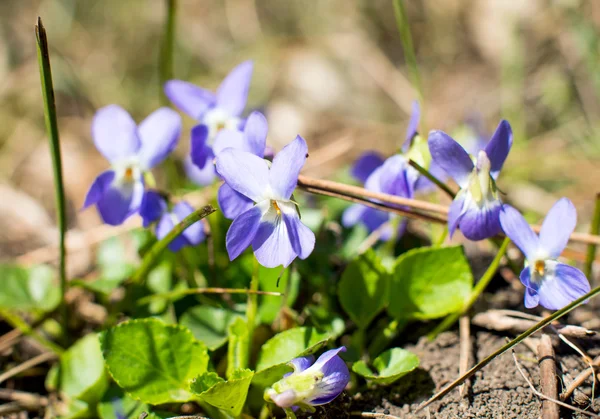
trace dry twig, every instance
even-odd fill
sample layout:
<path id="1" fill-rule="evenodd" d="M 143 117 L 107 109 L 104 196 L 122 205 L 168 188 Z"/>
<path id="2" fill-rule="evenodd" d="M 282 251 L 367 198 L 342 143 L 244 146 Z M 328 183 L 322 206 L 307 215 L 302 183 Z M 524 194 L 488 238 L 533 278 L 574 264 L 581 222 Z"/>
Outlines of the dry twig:
<path id="1" fill-rule="evenodd" d="M 459 374 L 462 375 L 468 370 L 471 365 L 472 348 L 471 343 L 470 320 L 468 315 L 462 315 L 459 320 L 460 350 L 459 370 Z M 469 393 L 470 384 L 470 380 L 466 380 L 459 388 L 459 392 L 462 398 Z"/>
<path id="2" fill-rule="evenodd" d="M 559 419 L 559 406 L 550 400 L 556 400 L 558 396 L 555 353 L 553 348 L 551 339 L 549 335 L 543 334 L 537 349 L 538 355 L 538 361 L 540 369 L 540 378 L 542 393 L 548 398 L 542 402 L 542 417 L 546 419 Z"/>
<path id="3" fill-rule="evenodd" d="M 0 375 L 0 383 L 1 383 L 14 376 L 18 374 L 42 363 L 50 360 L 56 358 L 56 354 L 52 352 L 45 352 L 20 364 L 9 370 Z"/>

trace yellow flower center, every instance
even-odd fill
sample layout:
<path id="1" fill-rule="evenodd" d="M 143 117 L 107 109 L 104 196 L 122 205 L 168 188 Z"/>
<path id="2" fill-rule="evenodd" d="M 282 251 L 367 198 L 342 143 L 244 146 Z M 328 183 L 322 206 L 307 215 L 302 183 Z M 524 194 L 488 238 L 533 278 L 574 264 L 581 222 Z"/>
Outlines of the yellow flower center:
<path id="1" fill-rule="evenodd" d="M 132 181 L 133 179 L 133 168 L 131 167 L 127 167 L 125 170 L 125 172 L 124 177 L 126 181 Z"/>
<path id="2" fill-rule="evenodd" d="M 275 200 L 271 200 L 271 204 L 274 209 L 276 210 L 278 216 L 279 215 L 281 214 L 281 211 L 276 201 Z"/>
<path id="3" fill-rule="evenodd" d="M 541 276 L 543 276 L 545 272 L 545 262 L 542 260 L 536 260 L 534 266 L 534 268 L 535 272 Z"/>

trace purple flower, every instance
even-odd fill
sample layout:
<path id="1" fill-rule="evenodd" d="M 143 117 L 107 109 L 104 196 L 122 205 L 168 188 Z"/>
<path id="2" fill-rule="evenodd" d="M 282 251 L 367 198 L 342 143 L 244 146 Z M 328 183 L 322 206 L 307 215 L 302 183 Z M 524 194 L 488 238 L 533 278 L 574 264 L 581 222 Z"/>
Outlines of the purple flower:
<path id="1" fill-rule="evenodd" d="M 177 113 L 167 108 L 161 108 L 151 114 L 138 126 L 124 109 L 116 105 L 110 105 L 101 109 L 96 113 L 92 126 L 92 134 L 96 147 L 111 163 L 112 168 L 104 172 L 97 177 L 87 193 L 83 209 L 95 204 L 103 221 L 111 225 L 118 225 L 131 215 L 137 212 L 142 200 L 144 189 L 143 174 L 164 160 L 177 144 L 181 128 L 181 118 Z"/>
<path id="2" fill-rule="evenodd" d="M 265 391 L 265 399 L 285 409 L 296 407 L 312 410 L 312 407 L 329 403 L 340 395 L 350 380 L 349 371 L 345 363 L 339 356 L 339 352 L 345 352 L 347 348 L 343 347 L 327 351 L 320 356 L 315 363 L 313 356 L 296 358 L 288 364 L 295 370 L 287 375 Z"/>
<path id="3" fill-rule="evenodd" d="M 461 188 L 451 205 L 448 220 L 449 233 L 451 237 L 457 227 L 461 230 L 464 236 L 471 240 L 481 240 L 499 234 L 501 230 L 499 215 L 502 205 L 495 182 L 512 145 L 512 131 L 509 122 L 502 120 L 491 139 L 484 150 L 480 150 L 476 159 L 472 158 L 463 147 L 445 133 L 441 131 L 432 131 L 429 136 L 429 147 L 433 160 L 452 177 Z"/>
<path id="4" fill-rule="evenodd" d="M 228 148 L 220 152 L 216 159 L 216 169 L 231 189 L 251 200 L 256 204 L 238 215 L 234 220 L 226 236 L 226 245 L 231 261 L 238 256 L 251 244 L 257 259 L 264 267 L 288 266 L 297 256 L 304 260 L 314 250 L 315 238 L 314 233 L 300 221 L 297 205 L 292 199 L 292 194 L 296 186 L 299 173 L 305 162 L 307 155 L 307 145 L 303 138 L 299 136 L 275 156 L 271 165 L 265 160 L 249 152 L 232 148 Z"/>
<path id="5" fill-rule="evenodd" d="M 408 198 L 412 198 L 414 194 L 414 187 L 418 174 L 408 163 L 406 158 L 401 155 L 396 155 L 389 158 L 369 176 L 365 183 L 365 188 L 371 191 L 385 193 Z M 393 234 L 392 226 L 388 222 L 395 215 L 360 204 L 353 204 L 345 210 L 342 216 L 342 224 L 346 227 L 350 227 L 360 223 L 364 225 L 370 233 L 380 228 L 385 229 L 379 237 L 383 240 L 389 240 Z M 400 228 L 402 232 L 405 224 L 401 223 Z"/>
<path id="6" fill-rule="evenodd" d="M 561 198 L 549 211 L 542 225 L 539 236 L 535 234 L 529 225 L 518 211 L 508 205 L 504 205 L 499 217 L 503 229 L 507 236 L 518 246 L 525 255 L 527 263 L 520 275 L 520 280 L 526 288 L 524 303 L 526 308 L 532 308 L 540 304 L 544 307 L 551 310 L 558 310 L 590 291 L 590 285 L 584 274 L 577 268 L 558 262 L 557 259 L 567 244 L 570 236 L 576 225 L 576 211 L 571 201 L 566 198 Z"/>
<path id="7" fill-rule="evenodd" d="M 214 167 L 210 163 L 216 153 L 212 152 L 213 143 L 221 131 L 226 130 L 238 131 L 243 125 L 241 116 L 246 104 L 253 67 L 252 61 L 246 61 L 234 68 L 225 78 L 215 93 L 181 80 L 169 80 L 164 87 L 165 93 L 175 106 L 199 122 L 197 126 L 192 129 L 192 160 L 201 171 L 208 165 L 207 171 L 213 171 L 212 176 L 195 176 L 196 181 L 214 181 Z"/>
<path id="8" fill-rule="evenodd" d="M 166 201 L 160 193 L 149 189 L 144 195 L 140 209 L 140 214 L 143 219 L 143 224 L 146 228 L 152 223 L 158 220 L 156 228 L 156 235 L 158 240 L 164 238 L 173 228 L 195 210 L 185 201 L 181 201 L 173 207 L 172 211 L 168 211 L 168 206 Z M 183 231 L 183 233 L 173 240 L 168 246 L 171 251 L 175 252 L 179 251 L 182 247 L 191 246 L 195 246 L 204 241 L 206 237 L 202 221 L 198 221 Z"/>

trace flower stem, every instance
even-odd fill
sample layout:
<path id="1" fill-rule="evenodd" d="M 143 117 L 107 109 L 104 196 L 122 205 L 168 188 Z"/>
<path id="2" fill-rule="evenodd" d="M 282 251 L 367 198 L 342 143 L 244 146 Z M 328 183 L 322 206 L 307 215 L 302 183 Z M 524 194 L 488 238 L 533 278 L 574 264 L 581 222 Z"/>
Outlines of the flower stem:
<path id="1" fill-rule="evenodd" d="M 444 183 L 438 179 L 426 169 L 413 160 L 409 160 L 409 164 L 414 168 L 422 175 L 424 176 L 437 186 L 448 195 L 453 199 L 455 198 L 456 194 Z"/>
<path id="2" fill-rule="evenodd" d="M 35 28 L 37 51 L 43 98 L 45 122 L 50 144 L 53 166 L 57 223 L 59 235 L 59 261 L 58 266 L 60 285 L 62 324 L 65 340 L 68 340 L 68 307 L 65 300 L 65 296 L 67 291 L 66 256 L 65 238 L 66 234 L 66 211 L 61 154 L 56 108 L 51 69 L 47 36 L 41 19 L 39 16 Z"/>
<path id="3" fill-rule="evenodd" d="M 64 351 L 64 349 L 53 342 L 48 340 L 38 333 L 25 321 L 18 315 L 7 310 L 2 309 L 0 312 L 0 316 L 6 320 L 6 322 L 16 329 L 20 330 L 23 334 L 29 336 L 35 340 L 43 346 L 58 355 L 61 355 Z"/>
<path id="4" fill-rule="evenodd" d="M 494 359 L 515 346 L 536 332 L 542 329 L 551 323 L 566 315 L 574 309 L 584 303 L 588 300 L 600 294 L 600 285 L 586 294 L 549 316 L 545 318 L 488 356 L 460 377 L 454 381 L 441 391 L 435 395 L 417 409 L 418 411 L 429 405 L 433 402 L 440 399 L 456 387 L 461 384 L 487 365 Z"/>
<path id="5" fill-rule="evenodd" d="M 250 285 L 250 292 L 248 293 L 246 311 L 246 319 L 248 328 L 247 343 L 248 346 L 247 351 L 248 355 L 247 360 L 252 359 L 252 349 L 253 335 L 256 322 L 256 317 L 258 309 L 258 295 L 257 293 L 259 289 L 259 272 L 260 266 L 256 257 L 254 260 L 254 267 Z M 245 369 L 247 366 L 243 366 Z"/>
<path id="6" fill-rule="evenodd" d="M 209 204 L 201 209 L 195 211 L 184 219 L 178 224 L 162 239 L 154 244 L 150 250 L 145 255 L 140 266 L 134 273 L 131 278 L 131 282 L 135 283 L 139 283 L 144 281 L 148 273 L 154 265 L 157 259 L 173 240 L 191 225 L 201 220 L 217 210 Z"/>
<path id="7" fill-rule="evenodd" d="M 462 310 L 451 314 L 444 319 L 433 331 L 428 334 L 428 338 L 431 339 L 435 338 L 438 334 L 446 330 L 454 324 L 458 320 L 460 316 L 466 313 L 472 306 L 487 287 L 494 276 L 499 267 L 500 262 L 506 251 L 510 242 L 510 240 L 507 236 L 502 243 L 495 257 L 486 271 L 479 281 L 475 286 L 472 291 Z"/>
<path id="8" fill-rule="evenodd" d="M 403 48 L 405 59 L 409 69 L 413 84 L 419 95 L 420 100 L 422 103 L 423 94 L 420 79 L 418 67 L 408 20 L 403 0 L 394 0 L 393 4 L 394 6 L 394 13 Z"/>
<path id="9" fill-rule="evenodd" d="M 587 252 L 585 264 L 584 269 L 584 273 L 587 278 L 591 280 L 592 273 L 592 268 L 596 253 L 597 248 L 596 244 L 589 244 L 587 248 Z M 600 192 L 596 196 L 594 212 L 590 228 L 590 235 L 597 235 L 600 231 Z"/>
<path id="10" fill-rule="evenodd" d="M 168 104 L 168 98 L 164 95 L 163 87 L 166 82 L 174 77 L 174 58 L 175 36 L 176 22 L 177 0 L 165 0 L 167 11 L 164 26 L 164 33 L 160 49 L 159 70 L 160 92 L 161 100 L 164 104 Z"/>

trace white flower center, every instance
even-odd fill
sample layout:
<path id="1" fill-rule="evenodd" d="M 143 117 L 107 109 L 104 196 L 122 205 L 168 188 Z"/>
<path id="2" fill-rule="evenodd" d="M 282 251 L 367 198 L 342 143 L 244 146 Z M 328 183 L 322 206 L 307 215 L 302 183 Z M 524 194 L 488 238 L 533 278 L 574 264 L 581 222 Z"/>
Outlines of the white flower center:
<path id="1" fill-rule="evenodd" d="M 208 136 L 208 144 L 211 145 L 219 132 L 224 129 L 238 129 L 240 118 L 231 116 L 225 111 L 217 107 L 206 112 L 201 122 L 207 126 L 209 131 Z"/>
<path id="2" fill-rule="evenodd" d="M 491 163 L 485 151 L 481 150 L 479 153 L 475 162 L 475 166 L 469 178 L 469 183 L 467 189 L 472 200 L 480 207 L 486 206 L 487 207 L 492 206 L 500 202 L 498 196 L 497 189 L 495 182 L 490 173 L 491 167 Z"/>
<path id="3" fill-rule="evenodd" d="M 116 175 L 113 182 L 119 185 L 130 185 L 135 183 L 140 180 L 141 180 L 143 172 L 138 160 L 135 156 L 131 158 L 125 159 L 117 162 L 113 164 L 113 169 Z"/>

